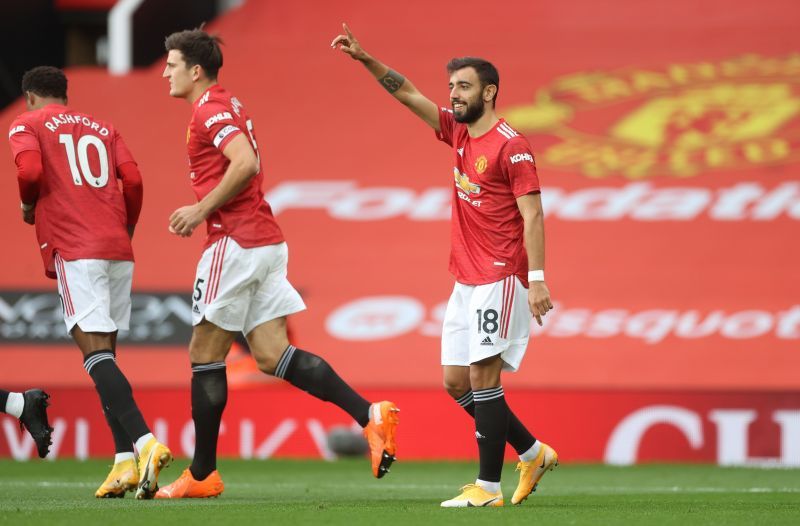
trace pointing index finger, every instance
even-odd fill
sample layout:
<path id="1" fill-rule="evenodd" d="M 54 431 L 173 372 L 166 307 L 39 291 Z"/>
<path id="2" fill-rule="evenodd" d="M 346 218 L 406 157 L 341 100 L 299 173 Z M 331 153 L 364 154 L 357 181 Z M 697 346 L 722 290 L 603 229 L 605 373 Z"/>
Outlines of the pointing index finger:
<path id="1" fill-rule="evenodd" d="M 342 25 L 345 32 L 350 39 L 354 39 L 354 37 L 350 29 L 346 23 L 343 23 Z"/>

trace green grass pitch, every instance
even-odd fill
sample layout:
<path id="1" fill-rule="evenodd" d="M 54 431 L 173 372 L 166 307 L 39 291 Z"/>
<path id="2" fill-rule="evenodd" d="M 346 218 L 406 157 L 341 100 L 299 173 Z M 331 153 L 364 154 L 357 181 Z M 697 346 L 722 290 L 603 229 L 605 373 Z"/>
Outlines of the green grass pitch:
<path id="1" fill-rule="evenodd" d="M 511 464 L 505 467 L 503 486 L 507 507 L 500 509 L 440 509 L 438 503 L 457 494 L 460 486 L 473 480 L 477 471 L 474 463 L 436 462 L 398 462 L 382 481 L 371 478 L 367 460 L 324 461 L 221 461 L 220 468 L 227 490 L 218 500 L 135 501 L 130 493 L 125 499 L 97 500 L 92 494 L 107 473 L 108 463 L 99 461 L 16 462 L 5 460 L 0 462 L 0 524 L 71 525 L 172 524 L 211 526 L 226 524 L 253 526 L 260 524 L 370 525 L 475 524 L 483 520 L 502 525 L 563 524 L 664 524 L 687 525 L 716 524 L 800 524 L 800 470 L 725 468 L 695 465 L 651 465 L 623 468 L 594 465 L 563 465 L 545 476 L 537 492 L 521 506 L 514 507 L 509 504 L 517 480 Z M 180 459 L 162 473 L 161 484 L 171 482 L 189 462 Z"/>

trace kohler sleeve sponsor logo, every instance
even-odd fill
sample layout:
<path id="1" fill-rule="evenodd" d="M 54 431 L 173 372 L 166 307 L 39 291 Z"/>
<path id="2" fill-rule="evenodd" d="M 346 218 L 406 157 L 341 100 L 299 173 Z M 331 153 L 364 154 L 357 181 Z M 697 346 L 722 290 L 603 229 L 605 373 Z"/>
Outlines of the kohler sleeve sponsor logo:
<path id="1" fill-rule="evenodd" d="M 37 344 L 61 344 L 72 341 L 66 331 L 60 301 L 56 292 L 24 291 L 0 291 L 0 345 Z M 132 308 L 130 324 L 131 331 L 120 331 L 119 339 L 130 343 L 174 345 L 187 342 L 191 335 L 191 307 L 190 298 L 182 293 L 133 293 L 132 298 Z"/>
<path id="2" fill-rule="evenodd" d="M 512 164 L 515 164 L 519 162 L 526 161 L 533 163 L 535 158 L 529 153 L 519 153 L 509 156 L 509 159 Z"/>
<path id="3" fill-rule="evenodd" d="M 9 138 L 15 134 L 21 132 L 25 130 L 25 126 L 23 125 L 19 125 L 10 129 L 8 137 L 10 137 Z"/>
<path id="4" fill-rule="evenodd" d="M 221 121 L 226 120 L 232 120 L 232 116 L 230 112 L 220 112 L 205 121 L 205 127 L 208 128 Z"/>

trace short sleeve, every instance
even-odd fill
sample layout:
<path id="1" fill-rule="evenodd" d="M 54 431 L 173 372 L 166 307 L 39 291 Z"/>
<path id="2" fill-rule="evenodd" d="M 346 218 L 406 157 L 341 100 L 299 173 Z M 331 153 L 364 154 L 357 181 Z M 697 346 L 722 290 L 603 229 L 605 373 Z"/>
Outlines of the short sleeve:
<path id="1" fill-rule="evenodd" d="M 453 147 L 453 138 L 455 126 L 455 120 L 453 116 L 452 110 L 448 109 L 444 107 L 440 107 L 439 116 L 439 126 L 440 130 L 436 132 L 437 139 Z"/>
<path id="2" fill-rule="evenodd" d="M 115 160 L 116 168 L 126 163 L 131 162 L 135 163 L 135 160 L 120 134 L 116 130 L 114 133 L 114 146 Z"/>
<path id="3" fill-rule="evenodd" d="M 523 137 L 516 137 L 507 143 L 503 150 L 501 157 L 501 164 L 503 171 L 507 176 L 513 193 L 516 198 L 530 193 L 540 192 L 540 188 L 534 156 L 528 143 Z"/>
<path id="4" fill-rule="evenodd" d="M 27 151 L 34 151 L 41 152 L 38 138 L 31 125 L 18 117 L 11 125 L 8 136 L 11 149 L 14 159 L 22 152 Z"/>
<path id="5" fill-rule="evenodd" d="M 220 150 L 224 149 L 230 141 L 242 131 L 235 121 L 231 109 L 220 103 L 215 101 L 211 101 L 197 108 L 197 121 L 198 125 L 206 135 L 208 139 L 214 146 Z"/>

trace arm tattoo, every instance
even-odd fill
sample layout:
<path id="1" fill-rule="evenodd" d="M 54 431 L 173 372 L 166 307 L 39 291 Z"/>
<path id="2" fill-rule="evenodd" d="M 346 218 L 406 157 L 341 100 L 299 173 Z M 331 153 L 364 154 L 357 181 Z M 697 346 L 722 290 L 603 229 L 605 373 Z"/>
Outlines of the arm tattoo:
<path id="1" fill-rule="evenodd" d="M 395 71 L 390 69 L 387 74 L 382 77 L 378 80 L 381 85 L 390 93 L 394 93 L 399 90 L 405 81 L 405 79 L 402 75 Z"/>

